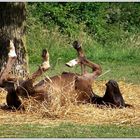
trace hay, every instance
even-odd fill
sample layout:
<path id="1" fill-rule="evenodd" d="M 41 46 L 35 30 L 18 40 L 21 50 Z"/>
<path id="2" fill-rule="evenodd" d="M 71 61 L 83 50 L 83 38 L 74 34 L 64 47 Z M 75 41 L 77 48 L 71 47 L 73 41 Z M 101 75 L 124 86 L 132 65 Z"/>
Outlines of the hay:
<path id="1" fill-rule="evenodd" d="M 60 123 L 61 122 L 73 122 L 83 124 L 109 124 L 124 125 L 122 124 L 129 125 L 140 125 L 140 109 L 139 111 L 140 105 L 140 92 L 139 85 L 136 85 L 125 83 L 123 81 L 119 81 L 121 82 L 118 82 L 121 91 L 126 103 L 130 103 L 135 107 L 133 108 L 114 109 L 105 107 L 99 108 L 98 109 L 95 105 L 89 104 L 78 104 L 75 99 L 76 99 L 76 95 L 69 86 L 69 91 L 64 93 L 63 89 L 59 89 L 58 87 L 52 88 L 54 87 L 50 87 L 48 94 L 48 100 L 46 101 L 40 102 L 34 99 L 35 98 L 31 98 L 28 100 L 23 100 L 23 104 L 25 105 L 26 110 L 25 112 L 15 111 L 17 112 L 12 112 L 0 110 L 0 114 L 1 124 L 13 124 L 34 123 L 48 125 L 56 125 Z M 103 96 L 103 95 L 105 91 L 105 83 L 108 81 L 97 81 L 93 83 L 94 92 L 101 96 Z M 1 92 L 0 97 L 0 99 L 1 103 L 4 98 L 5 94 Z"/>

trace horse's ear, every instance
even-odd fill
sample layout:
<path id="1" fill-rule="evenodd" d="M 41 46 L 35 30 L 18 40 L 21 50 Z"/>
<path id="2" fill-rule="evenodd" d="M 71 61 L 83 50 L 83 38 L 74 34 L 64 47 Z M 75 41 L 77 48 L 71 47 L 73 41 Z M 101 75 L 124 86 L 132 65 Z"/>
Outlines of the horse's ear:
<path id="1" fill-rule="evenodd" d="M 104 85 L 108 86 L 109 85 L 108 82 Z"/>

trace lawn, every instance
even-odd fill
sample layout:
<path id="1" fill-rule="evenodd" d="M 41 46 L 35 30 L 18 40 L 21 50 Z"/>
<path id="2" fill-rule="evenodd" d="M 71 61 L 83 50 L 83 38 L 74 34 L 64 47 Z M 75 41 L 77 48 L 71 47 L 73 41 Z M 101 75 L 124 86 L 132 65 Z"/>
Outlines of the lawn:
<path id="1" fill-rule="evenodd" d="M 61 123 L 60 125 L 51 127 L 46 125 L 29 124 L 23 125 L 1 125 L 0 128 L 0 137 L 3 138 L 51 138 L 49 137 L 54 138 L 115 138 L 113 137 L 120 138 L 139 138 L 140 136 L 140 127 L 136 126 L 126 126 L 108 125 L 81 125 L 69 123 Z"/>

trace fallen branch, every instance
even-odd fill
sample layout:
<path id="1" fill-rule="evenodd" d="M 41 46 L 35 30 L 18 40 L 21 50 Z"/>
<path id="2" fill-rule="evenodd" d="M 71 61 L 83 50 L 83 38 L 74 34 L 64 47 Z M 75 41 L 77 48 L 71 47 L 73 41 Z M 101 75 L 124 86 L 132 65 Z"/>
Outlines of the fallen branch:
<path id="1" fill-rule="evenodd" d="M 112 70 L 107 70 L 107 71 L 100 75 L 99 77 L 101 77 L 111 71 Z"/>

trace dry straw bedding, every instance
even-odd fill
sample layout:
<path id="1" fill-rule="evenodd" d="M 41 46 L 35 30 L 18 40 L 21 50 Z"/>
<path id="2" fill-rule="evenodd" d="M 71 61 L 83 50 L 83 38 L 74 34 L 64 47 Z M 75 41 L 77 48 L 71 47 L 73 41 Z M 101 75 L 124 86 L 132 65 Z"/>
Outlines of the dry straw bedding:
<path id="1" fill-rule="evenodd" d="M 64 91 L 56 89 L 50 90 L 50 96 L 49 101 L 39 102 L 32 98 L 28 100 L 23 100 L 23 102 L 26 108 L 26 112 L 20 111 L 10 111 L 0 110 L 0 124 L 21 124 L 30 123 L 48 125 L 57 125 L 61 122 L 71 122 L 83 124 L 115 124 L 119 125 L 123 124 L 128 125 L 140 125 L 140 86 L 138 85 L 131 84 L 125 83 L 123 81 L 119 81 L 121 82 L 118 82 L 121 91 L 126 103 L 130 103 L 135 107 L 133 108 L 114 109 L 105 107 L 99 108 L 98 109 L 95 105 L 89 104 L 78 104 L 74 101 L 75 97 L 74 94 L 65 93 Z M 106 87 L 105 86 L 106 81 L 96 81 L 93 86 L 94 90 L 94 92 L 101 96 L 103 96 Z M 5 97 L 6 95 L 4 91 L 0 91 L 0 102 L 3 103 L 5 102 Z"/>

